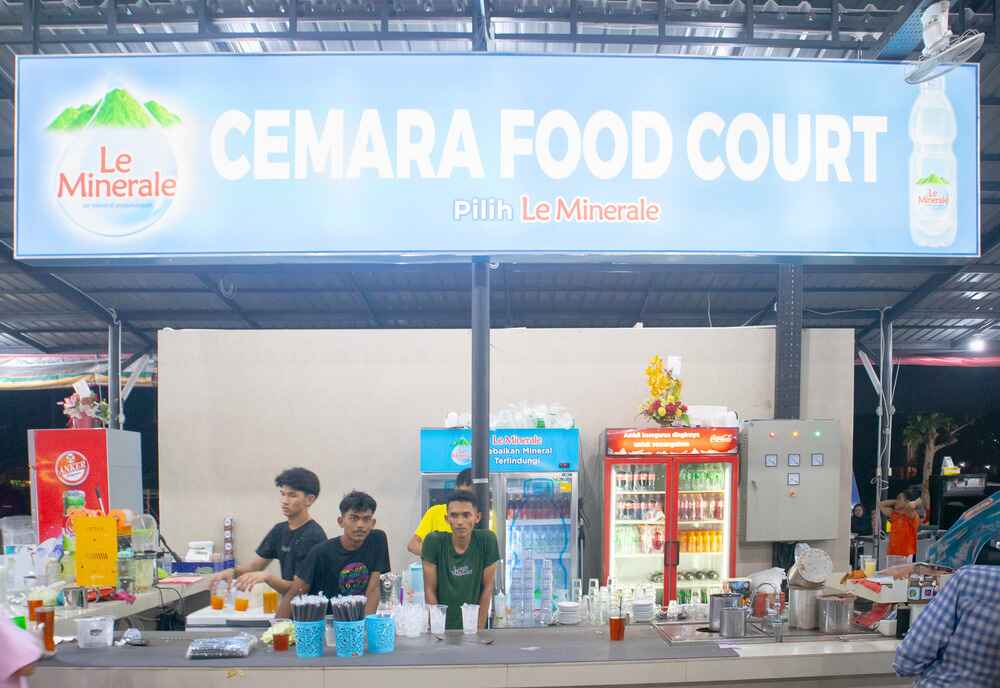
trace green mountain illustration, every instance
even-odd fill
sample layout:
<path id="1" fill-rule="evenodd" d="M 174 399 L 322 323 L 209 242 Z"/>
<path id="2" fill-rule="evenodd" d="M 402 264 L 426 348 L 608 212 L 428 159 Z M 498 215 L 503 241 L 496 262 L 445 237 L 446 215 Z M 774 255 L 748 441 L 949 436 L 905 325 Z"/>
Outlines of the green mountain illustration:
<path id="1" fill-rule="evenodd" d="M 148 101 L 144 106 L 124 89 L 113 89 L 107 93 L 101 101 L 94 105 L 85 105 L 64 109 L 47 128 L 51 131 L 68 132 L 80 130 L 87 126 L 136 129 L 147 128 L 158 125 L 165 128 L 181 123 L 181 118 L 155 101 Z"/>
<path id="2" fill-rule="evenodd" d="M 82 128 L 89 122 L 92 117 L 95 110 L 94 106 L 84 104 L 77 108 L 70 107 L 66 109 L 49 125 L 48 129 L 54 131 L 70 131 Z"/>
<path id="3" fill-rule="evenodd" d="M 181 118 L 168 110 L 162 105 L 155 101 L 150 100 L 145 103 L 146 109 L 156 120 L 162 127 L 166 128 L 181 123 Z"/>
<path id="4" fill-rule="evenodd" d="M 949 183 L 946 179 L 935 174 L 933 173 L 917 180 L 916 185 L 949 185 Z"/>

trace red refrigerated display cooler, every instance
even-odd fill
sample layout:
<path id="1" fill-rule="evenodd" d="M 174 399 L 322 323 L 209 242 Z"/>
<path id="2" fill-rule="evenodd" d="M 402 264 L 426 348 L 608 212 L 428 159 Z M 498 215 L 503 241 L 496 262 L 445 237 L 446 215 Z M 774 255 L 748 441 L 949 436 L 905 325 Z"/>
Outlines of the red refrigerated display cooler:
<path id="1" fill-rule="evenodd" d="M 604 434 L 604 515 L 602 580 L 614 579 L 616 585 L 636 585 L 657 583 L 662 575 L 663 604 L 672 599 L 681 603 L 707 601 L 707 595 L 721 590 L 723 579 L 735 576 L 739 465 L 737 428 L 666 428 L 607 429 Z"/>

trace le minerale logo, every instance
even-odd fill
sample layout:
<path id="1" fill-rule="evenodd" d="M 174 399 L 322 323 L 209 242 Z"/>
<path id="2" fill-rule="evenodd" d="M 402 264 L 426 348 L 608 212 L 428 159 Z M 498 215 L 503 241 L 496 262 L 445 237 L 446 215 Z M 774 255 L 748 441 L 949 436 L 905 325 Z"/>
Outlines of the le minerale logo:
<path id="1" fill-rule="evenodd" d="M 86 231 L 105 236 L 124 236 L 144 230 L 162 218 L 178 194 L 177 163 L 169 134 L 182 125 L 182 118 L 154 99 L 142 102 L 124 89 L 117 88 L 107 92 L 97 103 L 65 108 L 48 125 L 47 132 L 66 138 L 66 151 L 55 172 L 53 190 L 58 204 L 72 221 Z"/>

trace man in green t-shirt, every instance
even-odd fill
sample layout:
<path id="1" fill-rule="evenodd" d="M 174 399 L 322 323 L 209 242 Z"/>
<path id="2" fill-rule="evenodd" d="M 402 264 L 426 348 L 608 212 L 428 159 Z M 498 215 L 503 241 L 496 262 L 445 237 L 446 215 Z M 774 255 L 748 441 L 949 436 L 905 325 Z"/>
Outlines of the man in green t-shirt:
<path id="1" fill-rule="evenodd" d="M 461 609 L 462 604 L 479 604 L 478 629 L 486 628 L 499 554 L 497 538 L 492 531 L 475 528 L 482 516 L 475 494 L 468 491 L 456 491 L 447 498 L 447 520 L 453 532 L 432 532 L 423 540 L 422 547 L 425 599 L 428 604 L 447 604 L 446 629 L 463 629 Z"/>

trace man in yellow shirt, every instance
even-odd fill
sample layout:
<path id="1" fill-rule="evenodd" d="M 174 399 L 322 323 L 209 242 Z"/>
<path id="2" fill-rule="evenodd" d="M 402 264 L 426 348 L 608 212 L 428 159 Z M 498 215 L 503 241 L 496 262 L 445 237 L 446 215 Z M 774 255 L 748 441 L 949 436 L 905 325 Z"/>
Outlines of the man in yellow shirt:
<path id="1" fill-rule="evenodd" d="M 447 504 L 436 504 L 427 509 L 420 521 L 416 530 L 407 546 L 409 552 L 419 557 L 422 551 L 422 543 L 429 533 L 436 532 L 444 532 L 451 533 L 452 529 L 447 520 Z M 467 468 L 460 472 L 456 479 L 456 490 L 474 492 L 471 469 Z M 490 530 L 495 531 L 493 513 L 490 509 Z"/>

